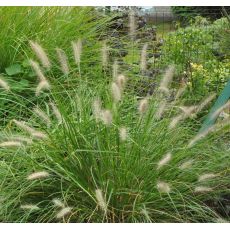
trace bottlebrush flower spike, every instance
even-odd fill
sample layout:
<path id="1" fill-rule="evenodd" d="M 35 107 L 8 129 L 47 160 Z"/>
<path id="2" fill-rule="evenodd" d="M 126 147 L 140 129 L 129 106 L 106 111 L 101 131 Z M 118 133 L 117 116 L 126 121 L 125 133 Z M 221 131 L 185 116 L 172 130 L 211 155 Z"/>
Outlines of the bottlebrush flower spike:
<path id="1" fill-rule="evenodd" d="M 47 114 L 44 113 L 40 108 L 36 107 L 35 106 L 34 110 L 33 110 L 36 115 L 40 118 L 42 119 L 40 120 L 43 120 L 47 126 L 48 128 L 51 124 L 51 121 Z"/>
<path id="2" fill-rule="evenodd" d="M 136 29 L 136 26 L 135 13 L 132 9 L 129 14 L 129 34 L 132 39 L 136 38 L 135 37 Z"/>
<path id="3" fill-rule="evenodd" d="M 147 66 L 147 59 L 146 61 L 147 56 L 147 52 L 148 44 L 144 44 L 144 45 L 141 52 L 141 58 L 140 67 L 142 72 L 144 72 L 146 70 Z"/>
<path id="4" fill-rule="evenodd" d="M 72 44 L 74 55 L 75 61 L 77 65 L 79 65 L 81 60 L 82 47 L 82 43 L 81 39 L 77 39 L 79 40 L 76 42 L 72 42 Z"/>
<path id="5" fill-rule="evenodd" d="M 20 208 L 23 209 L 33 211 L 41 209 L 36 205 L 28 204 L 27 204 L 25 205 L 21 205 Z"/>
<path id="6" fill-rule="evenodd" d="M 50 90 L 51 86 L 50 85 L 47 81 L 41 81 L 38 85 L 35 92 L 35 95 L 38 96 L 40 95 L 42 91 L 46 90 Z"/>
<path id="7" fill-rule="evenodd" d="M 108 48 L 106 42 L 107 41 L 104 41 L 102 47 L 102 65 L 103 67 L 107 67 L 108 63 Z"/>
<path id="8" fill-rule="evenodd" d="M 204 181 L 215 178 L 216 176 L 217 178 L 217 175 L 213 173 L 207 173 L 209 174 L 204 174 L 199 176 L 198 180 L 199 182 Z"/>
<path id="9" fill-rule="evenodd" d="M 57 213 L 56 218 L 59 219 L 60 219 L 71 213 L 72 208 L 70 207 L 65 207 L 63 208 Z"/>
<path id="10" fill-rule="evenodd" d="M 194 161 L 193 160 L 189 160 L 184 162 L 179 166 L 179 169 L 183 170 L 186 169 L 190 168 L 192 165 Z"/>
<path id="11" fill-rule="evenodd" d="M 112 124 L 112 117 L 113 119 L 112 114 L 110 110 L 102 110 L 100 116 L 100 118 L 104 124 L 108 126 Z"/>
<path id="12" fill-rule="evenodd" d="M 123 127 L 122 126 L 119 130 L 119 134 L 121 142 L 122 141 L 126 141 L 128 136 L 127 128 Z"/>
<path id="13" fill-rule="evenodd" d="M 58 121 L 58 124 L 61 124 L 62 122 L 62 116 L 60 112 L 55 104 L 51 102 L 50 105 L 52 108 L 53 112 L 56 117 Z"/>
<path id="14" fill-rule="evenodd" d="M 35 172 L 31 174 L 27 177 L 28 180 L 32 180 L 41 179 L 49 177 L 49 173 L 45 171 L 38 171 L 40 172 Z"/>
<path id="15" fill-rule="evenodd" d="M 101 189 L 96 189 L 95 194 L 96 194 L 96 198 L 98 203 L 98 205 L 106 214 L 107 212 L 107 205 L 106 203 Z"/>
<path id="16" fill-rule="evenodd" d="M 121 74 L 117 76 L 116 82 L 121 91 L 123 91 L 125 87 L 126 81 L 126 77 L 123 75 Z"/>
<path id="17" fill-rule="evenodd" d="M 29 60 L 29 62 L 35 73 L 39 79 L 39 81 L 47 81 L 46 77 L 44 76 L 43 72 L 38 63 L 32 60 Z"/>
<path id="18" fill-rule="evenodd" d="M 51 64 L 47 55 L 44 50 L 37 42 L 29 41 L 29 43 L 31 47 L 35 53 L 36 55 L 39 59 L 44 67 L 48 69 L 51 67 Z"/>
<path id="19" fill-rule="evenodd" d="M 64 208 L 65 206 L 63 202 L 61 201 L 59 201 L 61 200 L 56 198 L 52 200 L 53 204 L 57 207 Z"/>
<path id="20" fill-rule="evenodd" d="M 92 106 L 93 114 L 97 122 L 100 120 L 102 115 L 101 116 L 102 111 L 102 107 L 100 99 L 96 99 L 93 103 Z"/>
<path id="21" fill-rule="evenodd" d="M 19 147 L 23 146 L 23 143 L 18 141 L 6 141 L 1 143 L 0 142 L 0 147 Z"/>
<path id="22" fill-rule="evenodd" d="M 114 82 L 113 82 L 111 86 L 111 91 L 113 98 L 114 102 L 116 103 L 120 101 L 121 99 L 121 91 L 117 84 Z"/>
<path id="23" fill-rule="evenodd" d="M 172 81 L 175 70 L 175 68 L 172 64 L 171 66 L 169 66 L 166 70 L 162 80 L 160 84 L 159 90 L 163 92 L 164 93 L 168 94 L 169 92 L 169 86 Z"/>
<path id="24" fill-rule="evenodd" d="M 157 183 L 157 188 L 159 192 L 164 193 L 170 193 L 171 189 L 168 183 L 160 181 Z"/>
<path id="25" fill-rule="evenodd" d="M 171 159 L 172 158 L 172 154 L 171 153 L 167 153 L 158 163 L 157 169 L 159 169 L 165 165 L 168 164 L 168 163 Z"/>
<path id="26" fill-rule="evenodd" d="M 59 49 L 61 48 L 56 48 L 57 55 L 59 62 L 61 66 L 61 71 L 62 69 L 63 74 L 68 75 L 69 73 L 69 68 L 68 59 L 64 51 L 65 50 Z"/>
<path id="27" fill-rule="evenodd" d="M 139 106 L 138 109 L 140 114 L 142 115 L 147 111 L 148 107 L 148 100 L 149 99 L 145 98 L 143 99 L 139 102 Z"/>
<path id="28" fill-rule="evenodd" d="M 118 64 L 116 59 L 113 64 L 113 79 L 116 80 L 118 75 Z"/>
<path id="29" fill-rule="evenodd" d="M 197 193 L 202 193 L 209 192 L 213 191 L 213 189 L 209 187 L 203 186 L 197 186 L 196 188 L 195 186 L 194 192 Z"/>
<path id="30" fill-rule="evenodd" d="M 11 90 L 10 89 L 10 88 L 8 84 L 4 79 L 3 81 L 3 79 L 0 75 L 0 87 L 7 91 Z"/>

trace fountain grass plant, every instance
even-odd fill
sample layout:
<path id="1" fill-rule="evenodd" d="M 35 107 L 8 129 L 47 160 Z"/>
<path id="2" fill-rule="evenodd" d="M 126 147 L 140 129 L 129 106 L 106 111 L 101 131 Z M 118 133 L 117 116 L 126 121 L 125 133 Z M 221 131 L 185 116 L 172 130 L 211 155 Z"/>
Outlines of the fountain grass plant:
<path id="1" fill-rule="evenodd" d="M 176 101 L 170 101 L 170 84 L 172 80 L 174 69 L 172 65 L 166 72 L 161 82 L 160 87 L 156 94 L 140 98 L 126 91 L 126 83 L 130 80 L 123 75 L 119 75 L 99 81 L 96 85 L 84 75 L 69 74 L 70 81 L 67 85 L 59 79 L 37 74 L 38 78 L 39 93 L 33 103 L 35 110 L 22 104 L 25 98 L 18 98 L 11 90 L 11 97 L 15 96 L 15 105 L 20 104 L 30 115 L 29 120 L 15 113 L 15 119 L 11 120 L 1 132 L 0 153 L 0 218 L 1 222 L 217 222 L 230 220 L 226 213 L 224 217 L 210 205 L 209 200 L 218 202 L 222 196 L 229 194 L 229 150 L 222 148 L 218 136 L 229 131 L 229 119 L 216 125 L 209 131 L 198 136 L 194 127 L 195 117 L 213 98 L 204 101 L 198 105 L 191 107 L 185 107 L 181 105 L 179 95 Z M 42 88 L 40 84 L 45 81 L 50 86 Z M 45 70 L 38 65 L 41 74 Z"/>

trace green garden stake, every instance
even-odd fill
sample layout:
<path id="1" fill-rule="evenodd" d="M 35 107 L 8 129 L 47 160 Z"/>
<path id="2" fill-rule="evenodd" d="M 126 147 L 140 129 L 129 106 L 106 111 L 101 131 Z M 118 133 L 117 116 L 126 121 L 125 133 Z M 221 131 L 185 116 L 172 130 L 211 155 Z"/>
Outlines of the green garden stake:
<path id="1" fill-rule="evenodd" d="M 214 112 L 225 104 L 227 103 L 227 102 L 230 98 L 230 79 L 220 95 L 211 109 L 211 110 L 207 116 L 207 117 L 203 123 L 201 129 L 199 130 L 199 134 L 200 133 L 206 130 L 214 124 L 217 118 L 213 118 L 212 116 Z"/>

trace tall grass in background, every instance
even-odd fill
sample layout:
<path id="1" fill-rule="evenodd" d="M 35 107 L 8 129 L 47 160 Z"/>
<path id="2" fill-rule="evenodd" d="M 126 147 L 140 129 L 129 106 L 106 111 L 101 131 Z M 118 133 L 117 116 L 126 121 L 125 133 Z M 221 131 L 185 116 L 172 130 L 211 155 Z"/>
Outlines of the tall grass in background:
<path id="1" fill-rule="evenodd" d="M 170 85 L 173 79 L 174 67 L 169 67 L 161 81 L 157 94 L 140 98 L 126 92 L 126 84 L 129 79 L 123 75 L 114 75 L 109 82 L 104 80 L 92 87 L 90 77 L 77 75 L 73 72 L 67 77 L 75 79 L 75 85 L 70 84 L 68 88 L 60 79 L 49 76 L 44 73 L 45 68 L 38 67 L 41 72 L 37 71 L 38 82 L 32 92 L 37 94 L 36 101 L 32 103 L 33 107 L 26 108 L 22 102 L 28 98 L 15 99 L 15 103 L 22 104 L 29 117 L 25 118 L 14 112 L 15 117 L 10 121 L 2 132 L 0 145 L 1 151 L 0 192 L 0 222 L 221 222 L 228 221 L 227 213 L 222 216 L 211 204 L 215 202 L 219 202 L 224 195 L 229 194 L 229 149 L 222 146 L 219 137 L 227 132 L 229 128 L 229 119 L 217 124 L 207 131 L 198 135 L 194 131 L 190 121 L 194 123 L 197 114 L 214 99 L 213 95 L 194 106 L 186 107 L 182 104 L 180 99 L 184 89 L 180 89 L 172 101 Z M 77 67 L 81 61 L 80 55 L 75 52 L 80 50 L 80 43 L 72 43 Z M 41 66 L 47 58 L 43 55 L 40 59 Z M 32 67 L 36 72 L 36 65 L 30 61 Z M 3 81 L 1 87 L 9 91 Z"/>

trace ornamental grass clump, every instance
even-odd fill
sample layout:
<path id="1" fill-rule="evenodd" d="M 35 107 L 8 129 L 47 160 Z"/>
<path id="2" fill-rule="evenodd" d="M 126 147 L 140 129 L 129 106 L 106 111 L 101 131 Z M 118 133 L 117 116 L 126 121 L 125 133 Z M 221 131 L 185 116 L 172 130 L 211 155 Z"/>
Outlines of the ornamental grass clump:
<path id="1" fill-rule="evenodd" d="M 45 79 L 50 82 L 50 91 L 40 92 L 46 96 L 36 104 L 35 110 L 28 109 L 29 117 L 16 117 L 1 133 L 2 141 L 0 146 L 1 162 L 1 169 L 0 178 L 2 199 L 0 216 L 1 222 L 216 222 L 221 219 L 228 221 L 228 216 L 214 209 L 209 201 L 219 202 L 222 196 L 229 194 L 229 149 L 221 148 L 219 136 L 228 132 L 229 120 L 222 124 L 216 124 L 204 134 L 199 134 L 191 124 L 195 116 L 200 110 L 199 104 L 187 108 L 180 102 L 181 92 L 176 95 L 176 102 L 169 102 L 167 97 L 171 94 L 170 85 L 173 75 L 173 67 L 169 67 L 160 85 L 159 94 L 139 98 L 125 90 L 125 83 L 129 78 L 123 74 L 119 75 L 115 66 L 109 82 L 104 81 L 94 87 L 87 81 L 82 80 L 88 76 L 74 75 L 69 71 L 68 78 L 74 77 L 77 85 L 67 89 L 56 80 L 50 78 L 38 79 L 42 81 Z M 14 136 L 25 137 L 33 141 L 29 142 L 19 139 L 6 139 Z M 80 61 L 79 51 L 75 56 L 78 66 Z M 5 141 L 16 141 L 7 144 Z"/>

